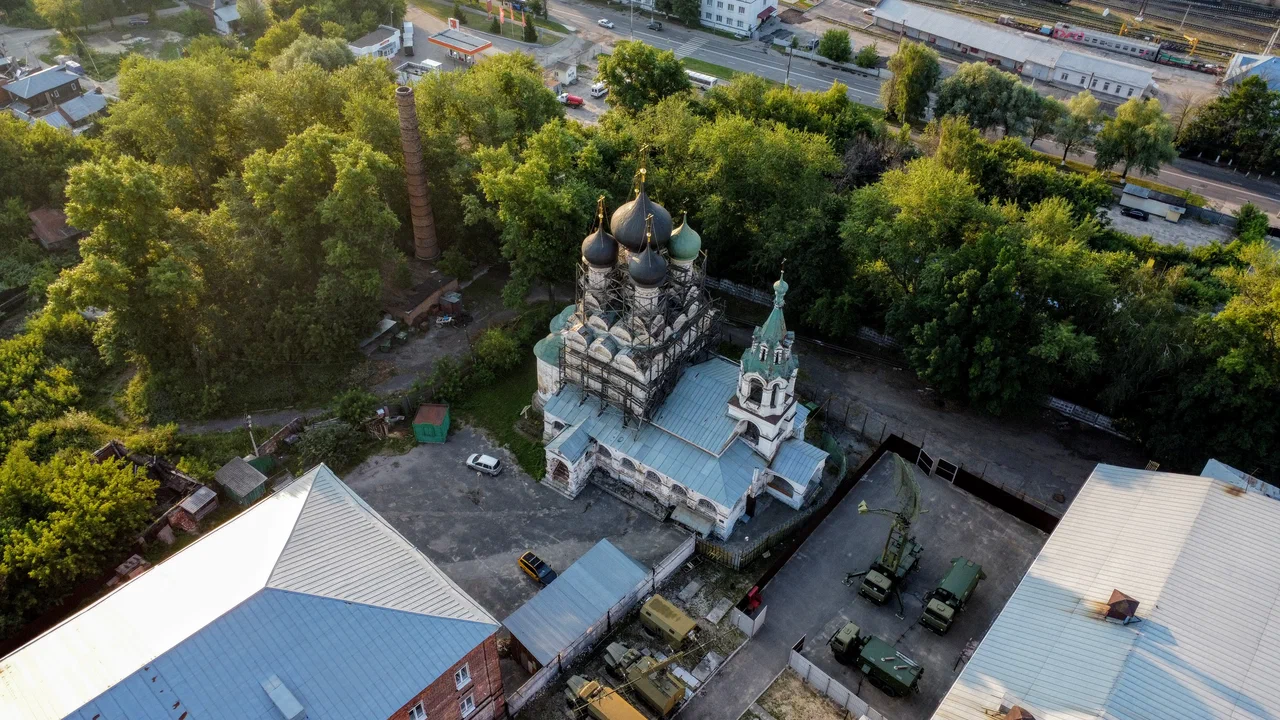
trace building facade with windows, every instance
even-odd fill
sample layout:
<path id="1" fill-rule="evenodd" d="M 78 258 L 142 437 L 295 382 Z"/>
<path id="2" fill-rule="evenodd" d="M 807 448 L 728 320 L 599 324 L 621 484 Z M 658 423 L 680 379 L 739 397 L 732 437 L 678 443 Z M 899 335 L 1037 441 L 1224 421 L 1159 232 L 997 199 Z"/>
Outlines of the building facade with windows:
<path id="1" fill-rule="evenodd" d="M 574 498 L 592 481 L 629 497 L 652 513 L 703 534 L 728 539 L 740 518 L 753 516 L 764 502 L 779 502 L 798 510 L 815 493 L 828 454 L 803 440 L 809 411 L 796 400 L 795 385 L 799 366 L 794 333 L 786 329 L 784 308 L 788 285 L 781 277 L 774 285 L 774 307 L 738 363 L 715 354 L 719 311 L 705 291 L 702 241 L 686 220 L 673 231 L 669 213 L 648 198 L 642 168 L 635 199 L 616 209 L 606 227 L 602 199 L 596 230 L 584 240 L 575 301 L 551 321 L 550 334 L 535 346 L 538 368 L 537 405 L 543 408 L 548 487 Z"/>
<path id="2" fill-rule="evenodd" d="M 486 720 L 507 716 L 496 644 L 497 622 L 322 464 L 165 560 L 0 660 L 0 717 L 30 720 L 262 720 L 340 718 L 404 720 Z"/>
<path id="3" fill-rule="evenodd" d="M 756 31 L 764 21 L 778 12 L 777 0 L 752 0 L 745 2 L 738 0 L 701 0 L 701 22 L 704 26 L 746 37 L 754 37 Z"/>

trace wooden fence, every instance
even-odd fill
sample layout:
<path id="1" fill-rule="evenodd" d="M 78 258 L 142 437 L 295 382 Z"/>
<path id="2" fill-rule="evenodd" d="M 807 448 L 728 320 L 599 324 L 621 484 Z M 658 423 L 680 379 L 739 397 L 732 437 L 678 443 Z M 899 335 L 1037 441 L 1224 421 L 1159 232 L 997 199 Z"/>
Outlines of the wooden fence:
<path id="1" fill-rule="evenodd" d="M 515 714 L 556 679 L 567 665 L 583 652 L 592 648 L 612 631 L 617 623 L 623 620 L 643 598 L 653 593 L 695 552 L 694 538 L 690 537 L 656 565 L 647 576 L 630 591 L 603 616 L 560 652 L 557 657 L 532 675 L 524 684 L 507 696 L 506 701 L 509 714 Z"/>

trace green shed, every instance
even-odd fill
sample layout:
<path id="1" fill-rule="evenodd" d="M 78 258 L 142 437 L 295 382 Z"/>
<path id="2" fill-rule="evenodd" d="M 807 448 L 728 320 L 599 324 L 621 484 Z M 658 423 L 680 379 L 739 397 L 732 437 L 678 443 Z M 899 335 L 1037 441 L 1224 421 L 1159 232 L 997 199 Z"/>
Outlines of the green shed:
<path id="1" fill-rule="evenodd" d="M 215 473 L 215 481 L 239 504 L 246 505 L 253 503 L 265 494 L 267 479 L 265 475 L 243 458 L 234 458 Z"/>
<path id="2" fill-rule="evenodd" d="M 423 443 L 442 443 L 446 441 L 450 423 L 450 413 L 448 404 L 423 404 L 419 408 L 413 421 L 413 430 L 416 440 Z"/>

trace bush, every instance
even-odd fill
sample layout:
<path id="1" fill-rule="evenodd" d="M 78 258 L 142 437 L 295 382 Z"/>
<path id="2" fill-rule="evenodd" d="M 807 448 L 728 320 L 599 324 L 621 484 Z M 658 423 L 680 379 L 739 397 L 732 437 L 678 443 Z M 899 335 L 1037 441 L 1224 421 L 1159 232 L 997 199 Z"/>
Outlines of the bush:
<path id="1" fill-rule="evenodd" d="M 462 364 L 450 357 L 444 357 L 438 360 L 427 382 L 431 399 L 436 402 L 452 402 L 460 398 L 464 389 L 464 376 Z"/>
<path id="2" fill-rule="evenodd" d="M 213 32 L 213 25 L 207 16 L 196 10 L 189 9 L 168 17 L 163 24 L 186 37 L 193 37 Z"/>
<path id="3" fill-rule="evenodd" d="M 455 2 L 453 8 L 453 17 L 458 20 L 460 25 L 466 25 L 467 21 L 466 14 L 460 3 Z"/>
<path id="4" fill-rule="evenodd" d="M 515 338 L 503 329 L 499 328 L 490 328 L 484 332 L 476 342 L 474 348 L 477 364 L 494 373 L 498 373 L 512 369 L 520 363 L 520 348 Z"/>
<path id="5" fill-rule="evenodd" d="M 501 24 L 498 18 L 495 16 L 491 21 L 489 28 L 489 33 L 500 35 L 501 33 Z M 449 251 L 446 251 L 446 256 Z"/>
<path id="6" fill-rule="evenodd" d="M 879 63 L 879 56 L 877 46 L 874 42 L 873 44 L 865 46 L 857 53 L 854 59 L 854 63 L 859 67 L 864 68 L 873 68 Z"/>
<path id="7" fill-rule="evenodd" d="M 366 443 L 366 437 L 347 422 L 337 421 L 306 430 L 298 444 L 299 457 L 304 467 L 308 469 L 320 463 L 324 463 L 338 470 L 346 469 L 360 460 Z"/>
<path id="8" fill-rule="evenodd" d="M 462 251 L 455 247 L 444 251 L 437 263 L 438 269 L 446 275 L 462 280 L 469 280 L 472 276 L 473 264 Z M 489 30 L 497 35 L 501 29 L 497 27 L 497 19 Z"/>
<path id="9" fill-rule="evenodd" d="M 845 30 L 832 29 L 825 32 L 822 36 L 817 50 L 818 54 L 835 62 L 847 62 L 852 56 L 852 45 L 848 34 Z"/>
<path id="10" fill-rule="evenodd" d="M 537 31 L 531 17 L 524 26 L 523 31 L 523 41 L 529 43 L 536 43 L 538 39 Z"/>
<path id="11" fill-rule="evenodd" d="M 332 407 L 337 417 L 348 424 L 357 427 L 373 416 L 379 403 L 378 397 L 367 391 L 360 389 L 352 389 L 335 397 Z"/>

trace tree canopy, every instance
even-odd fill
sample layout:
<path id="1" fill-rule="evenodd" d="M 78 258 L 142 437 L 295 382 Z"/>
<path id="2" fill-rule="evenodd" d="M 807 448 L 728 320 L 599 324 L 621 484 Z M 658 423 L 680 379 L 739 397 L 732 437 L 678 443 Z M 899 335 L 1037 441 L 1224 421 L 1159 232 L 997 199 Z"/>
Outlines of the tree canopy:
<path id="1" fill-rule="evenodd" d="M 662 51 L 640 41 L 621 41 L 616 44 L 612 54 L 600 58 L 597 77 L 609 87 L 608 101 L 610 105 L 634 112 L 672 95 L 690 89 L 690 83 L 682 65 L 672 51 Z"/>
<path id="2" fill-rule="evenodd" d="M 985 63 L 974 62 L 961 64 L 956 72 L 941 83 L 935 107 L 935 115 L 957 115 L 966 117 L 972 126 L 984 132 L 998 127 L 1003 129 L 1005 135 L 1020 135 L 1041 108 L 1041 98 L 1035 91 L 1020 82 L 1013 74 L 1002 71 Z"/>
<path id="3" fill-rule="evenodd" d="M 817 50 L 818 54 L 835 62 L 841 63 L 848 62 L 852 57 L 852 45 L 848 32 L 837 28 L 827 30 L 821 37 Z"/>
<path id="4" fill-rule="evenodd" d="M 1266 81 L 1257 75 L 1250 75 L 1232 87 L 1228 93 L 1204 104 L 1189 122 L 1184 125 L 1177 140 L 1183 150 L 1234 162 L 1245 171 L 1269 171 L 1273 173 L 1280 168 L 1280 90 L 1269 90 Z"/>
<path id="5" fill-rule="evenodd" d="M 1121 178 L 1126 178 L 1131 170 L 1136 168 L 1147 174 L 1155 175 L 1162 164 L 1172 161 L 1177 156 L 1173 143 L 1173 125 L 1156 98 L 1142 99 L 1132 98 L 1118 108 L 1114 117 L 1105 120 L 1095 142 L 1095 158 L 1097 168 L 1109 170 L 1118 164 L 1122 166 Z"/>
<path id="6" fill-rule="evenodd" d="M 888 60 L 888 68 L 894 75 L 880 86 L 880 100 L 887 116 L 900 122 L 919 125 L 929 104 L 929 95 L 936 88 L 941 77 L 941 68 L 938 53 L 922 44 L 905 40 L 899 44 L 898 51 Z"/>

